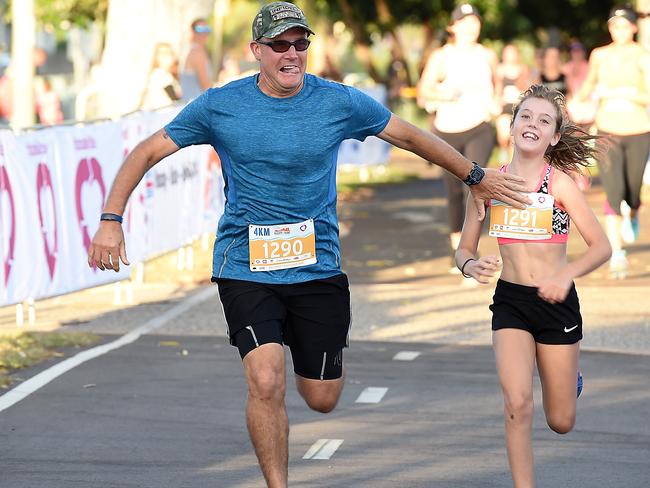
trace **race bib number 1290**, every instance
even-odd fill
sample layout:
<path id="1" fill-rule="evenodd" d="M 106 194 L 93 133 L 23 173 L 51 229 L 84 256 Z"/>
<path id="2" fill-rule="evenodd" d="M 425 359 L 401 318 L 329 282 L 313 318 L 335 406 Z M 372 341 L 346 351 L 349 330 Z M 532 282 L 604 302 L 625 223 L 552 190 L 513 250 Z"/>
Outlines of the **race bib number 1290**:
<path id="1" fill-rule="evenodd" d="M 249 225 L 249 243 L 250 269 L 254 272 L 293 268 L 317 263 L 316 253 L 314 221 L 310 219 L 303 222 L 277 225 Z"/>

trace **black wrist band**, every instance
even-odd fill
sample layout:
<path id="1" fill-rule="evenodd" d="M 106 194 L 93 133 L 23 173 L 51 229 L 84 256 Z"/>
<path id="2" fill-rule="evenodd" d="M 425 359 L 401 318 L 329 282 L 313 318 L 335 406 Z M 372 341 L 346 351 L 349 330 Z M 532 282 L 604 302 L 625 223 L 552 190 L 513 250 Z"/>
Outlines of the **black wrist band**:
<path id="1" fill-rule="evenodd" d="M 461 267 L 460 270 L 463 277 L 467 278 L 471 278 L 471 276 L 466 274 L 464 271 L 465 266 L 471 261 L 476 261 L 476 259 L 474 258 L 468 258 Z"/>
<path id="2" fill-rule="evenodd" d="M 116 214 L 110 213 L 102 213 L 100 217 L 100 221 L 115 221 L 121 224 L 123 220 L 122 216 Z"/>

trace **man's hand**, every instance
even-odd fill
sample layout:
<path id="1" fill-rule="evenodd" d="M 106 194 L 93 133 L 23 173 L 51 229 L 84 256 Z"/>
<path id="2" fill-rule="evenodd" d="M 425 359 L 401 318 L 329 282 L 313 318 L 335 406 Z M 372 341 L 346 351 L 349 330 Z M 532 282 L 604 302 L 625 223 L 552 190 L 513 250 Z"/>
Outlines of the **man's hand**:
<path id="1" fill-rule="evenodd" d="M 479 184 L 470 186 L 470 190 L 478 211 L 479 220 L 483 220 L 485 216 L 485 201 L 492 198 L 521 209 L 532 203 L 525 193 L 529 191 L 525 186 L 525 180 L 521 177 L 502 172 L 494 169 L 485 169 L 485 175 Z"/>
<path id="2" fill-rule="evenodd" d="M 99 228 L 92 240 L 88 253 L 88 264 L 90 268 L 97 266 L 100 270 L 111 269 L 118 273 L 120 266 L 120 258 L 125 265 L 130 264 L 127 258 L 122 227 L 120 223 L 113 221 L 101 221 Z"/>

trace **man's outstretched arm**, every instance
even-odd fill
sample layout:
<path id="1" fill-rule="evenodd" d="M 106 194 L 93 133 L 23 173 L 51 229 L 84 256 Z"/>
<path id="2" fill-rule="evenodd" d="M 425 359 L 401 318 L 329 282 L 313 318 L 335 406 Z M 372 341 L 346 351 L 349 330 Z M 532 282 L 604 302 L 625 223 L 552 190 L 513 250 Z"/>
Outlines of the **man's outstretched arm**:
<path id="1" fill-rule="evenodd" d="M 162 159 L 178 150 L 178 146 L 171 140 L 165 131 L 161 129 L 138 144 L 125 159 L 116 176 L 103 209 L 103 213 L 108 213 L 122 216 L 129 197 L 146 172 Z M 118 221 L 106 221 L 102 220 L 92 240 L 88 253 L 88 263 L 90 267 L 97 266 L 100 270 L 109 269 L 119 271 L 120 258 L 123 263 L 128 265 L 122 227 Z"/>
<path id="2" fill-rule="evenodd" d="M 420 129 L 393 114 L 389 122 L 382 132 L 378 134 L 380 138 L 400 148 L 410 151 L 428 161 L 439 166 L 453 174 L 462 180 L 466 179 L 473 167 L 473 163 L 440 138 L 430 133 Z M 528 197 L 521 192 L 527 192 L 523 178 L 503 173 L 493 169 L 485 169 L 485 175 L 480 183 L 470 186 L 471 191 L 479 212 L 479 219 L 483 219 L 485 215 L 484 201 L 491 197 L 520 208 L 524 208 L 526 204 L 530 203 Z"/>

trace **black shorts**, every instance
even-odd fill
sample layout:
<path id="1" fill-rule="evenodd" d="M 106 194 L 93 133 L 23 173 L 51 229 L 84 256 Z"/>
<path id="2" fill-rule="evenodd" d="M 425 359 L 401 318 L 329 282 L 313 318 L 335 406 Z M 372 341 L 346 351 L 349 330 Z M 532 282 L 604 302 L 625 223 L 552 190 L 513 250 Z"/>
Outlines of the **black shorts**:
<path id="1" fill-rule="evenodd" d="M 515 284 L 499 279 L 490 309 L 493 313 L 492 322 L 492 330 L 511 328 L 521 329 L 530 332 L 536 342 L 544 344 L 574 344 L 582 339 L 582 320 L 576 288 L 573 284 L 566 299 L 563 303 L 550 304 L 537 295 L 537 288 Z"/>
<path id="2" fill-rule="evenodd" d="M 216 280 L 228 327 L 230 343 L 238 348 L 242 358 L 255 347 L 271 342 L 285 344 L 290 347 L 295 373 L 306 378 L 317 379 L 334 379 L 342 377 L 342 349 L 348 346 L 348 338 L 351 321 L 349 282 L 345 273 L 328 278 L 293 284 L 269 284 L 220 278 Z"/>

